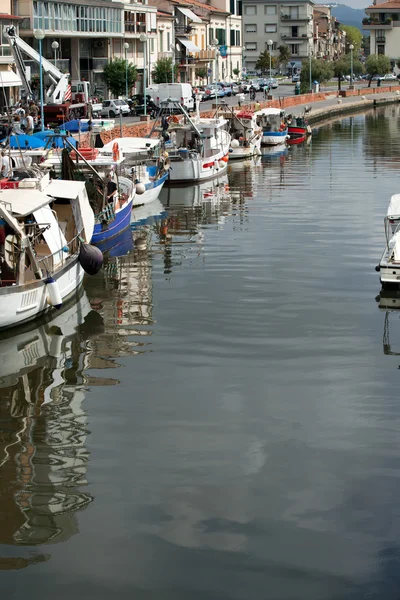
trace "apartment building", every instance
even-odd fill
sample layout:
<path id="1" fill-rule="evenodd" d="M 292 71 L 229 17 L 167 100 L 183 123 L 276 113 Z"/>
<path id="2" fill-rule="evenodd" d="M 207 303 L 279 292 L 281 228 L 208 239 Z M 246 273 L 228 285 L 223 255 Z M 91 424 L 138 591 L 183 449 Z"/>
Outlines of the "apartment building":
<path id="1" fill-rule="evenodd" d="M 57 61 L 58 68 L 71 73 L 72 78 L 90 81 L 98 95 L 104 96 L 106 92 L 102 76 L 104 65 L 112 58 L 124 56 L 138 67 L 139 74 L 143 74 L 144 64 L 143 42 L 139 39 L 142 33 L 146 33 L 148 48 L 148 65 L 156 59 L 156 10 L 148 5 L 147 1 L 130 3 L 111 0 L 102 0 L 81 2 L 77 0 L 60 1 L 28 0 L 16 0 L 15 9 L 20 19 L 20 34 L 29 44 L 37 49 L 38 44 L 33 35 L 34 29 L 42 29 L 46 35 L 42 45 L 43 54 L 46 58 Z M 37 64 L 27 61 L 27 65 L 32 67 L 32 73 L 38 72 Z M 59 46 L 56 52 L 52 48 L 52 44 L 55 40 Z M 124 47 L 126 41 L 130 45 L 126 52 Z"/>
<path id="2" fill-rule="evenodd" d="M 243 0 L 243 24 L 244 50 L 243 63 L 249 73 L 254 72 L 257 60 L 261 52 L 269 50 L 268 41 L 272 41 L 272 56 L 279 55 L 278 46 L 287 45 L 290 50 L 289 66 L 293 69 L 301 67 L 302 60 L 312 55 L 314 50 L 313 35 L 313 9 L 314 3 L 310 0 L 297 1 L 289 0 Z"/>
<path id="3" fill-rule="evenodd" d="M 169 0 L 150 0 L 157 7 L 158 31 L 158 44 L 160 56 L 173 57 L 178 67 L 178 81 L 196 84 L 204 82 L 197 75 L 199 69 L 208 71 L 208 81 L 223 80 L 230 81 L 235 78 L 234 70 L 242 68 L 241 23 L 241 2 L 226 0 L 211 0 L 213 4 L 207 4 L 194 0 L 190 2 Z M 231 12 L 231 7 L 235 12 Z"/>
<path id="4" fill-rule="evenodd" d="M 368 16 L 363 20 L 362 27 L 370 32 L 370 54 L 385 54 L 391 59 L 393 64 L 398 59 L 400 42 L 400 0 L 388 0 L 390 1 L 378 3 L 378 1 L 364 10 Z"/>
<path id="5" fill-rule="evenodd" d="M 11 0 L 0 0 L 0 86 L 1 90 L 0 99 L 0 110 L 3 111 L 10 105 L 14 104 L 19 98 L 22 82 L 15 70 L 14 60 L 7 40 L 4 35 L 4 28 L 8 26 L 13 25 L 16 29 L 18 33 L 20 19 L 14 15 L 11 14 L 12 10 L 12 5 Z"/>
<path id="6" fill-rule="evenodd" d="M 315 5 L 313 9 L 313 54 L 316 58 L 328 60 L 335 60 L 345 51 L 344 44 L 344 39 L 339 28 L 341 24 L 332 16 L 330 6 L 326 5 Z"/>

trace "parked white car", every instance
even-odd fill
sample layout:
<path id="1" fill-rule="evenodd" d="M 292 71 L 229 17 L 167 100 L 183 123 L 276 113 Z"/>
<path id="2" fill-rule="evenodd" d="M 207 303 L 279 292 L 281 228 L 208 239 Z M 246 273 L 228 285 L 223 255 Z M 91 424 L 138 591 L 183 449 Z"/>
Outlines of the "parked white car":
<path id="1" fill-rule="evenodd" d="M 103 101 L 103 106 L 100 112 L 101 116 L 113 118 L 118 115 L 122 114 L 122 116 L 126 115 L 127 116 L 129 115 L 130 111 L 129 105 L 123 100 L 117 99 L 107 100 Z"/>

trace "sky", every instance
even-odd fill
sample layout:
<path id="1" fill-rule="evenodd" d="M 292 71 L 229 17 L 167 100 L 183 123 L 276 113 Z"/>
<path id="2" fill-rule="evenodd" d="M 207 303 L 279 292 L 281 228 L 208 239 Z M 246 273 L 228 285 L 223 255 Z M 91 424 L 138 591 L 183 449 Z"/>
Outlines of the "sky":
<path id="1" fill-rule="evenodd" d="M 345 0 L 347 1 L 338 2 L 338 4 L 343 4 L 352 8 L 359 9 L 365 9 L 365 8 L 373 3 L 373 0 Z"/>

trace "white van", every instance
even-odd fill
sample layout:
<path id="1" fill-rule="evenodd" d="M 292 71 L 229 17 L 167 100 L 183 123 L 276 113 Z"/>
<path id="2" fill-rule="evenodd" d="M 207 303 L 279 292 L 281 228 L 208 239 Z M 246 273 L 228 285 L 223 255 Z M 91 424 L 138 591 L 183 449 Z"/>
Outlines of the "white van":
<path id="1" fill-rule="evenodd" d="M 179 102 L 187 111 L 193 111 L 194 107 L 193 92 L 191 84 L 185 83 L 160 83 L 158 86 L 158 93 L 155 97 L 151 94 L 155 103 L 159 106 L 163 102 L 167 101 L 169 99 Z"/>

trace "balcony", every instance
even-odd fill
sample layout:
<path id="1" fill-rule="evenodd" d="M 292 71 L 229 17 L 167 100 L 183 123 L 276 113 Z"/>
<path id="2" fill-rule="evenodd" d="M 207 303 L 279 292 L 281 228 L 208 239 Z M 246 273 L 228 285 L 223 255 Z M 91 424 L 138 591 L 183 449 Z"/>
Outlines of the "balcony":
<path id="1" fill-rule="evenodd" d="M 0 46 L 0 64 L 10 64 L 15 62 L 11 52 L 10 46 L 8 44 Z"/>
<path id="2" fill-rule="evenodd" d="M 141 22 L 125 21 L 125 28 L 124 26 L 125 33 L 134 34 L 139 35 L 143 33 L 146 33 L 146 24 L 145 22 Z"/>
<path id="3" fill-rule="evenodd" d="M 175 35 L 178 36 L 191 36 L 193 33 L 193 27 L 189 25 L 175 25 Z"/>
<path id="4" fill-rule="evenodd" d="M 200 50 L 200 52 L 194 53 L 191 54 L 191 58 L 192 56 L 196 61 L 197 62 L 201 62 L 203 61 L 208 62 L 215 59 L 215 54 L 214 50 Z"/>
<path id="5" fill-rule="evenodd" d="M 289 34 L 285 34 L 280 36 L 282 37 L 280 38 L 288 40 L 305 41 L 312 37 L 312 34 L 293 35 Z"/>
<path id="6" fill-rule="evenodd" d="M 158 58 L 161 59 L 171 59 L 173 56 L 173 52 L 171 51 L 169 52 L 159 52 L 158 54 Z"/>
<path id="7" fill-rule="evenodd" d="M 367 30 L 382 29 L 390 30 L 393 26 L 392 20 L 388 18 L 380 20 L 380 19 L 371 17 L 373 18 L 367 18 L 363 19 L 362 24 L 362 28 Z M 399 24 L 400 26 L 400 21 Z"/>
<path id="8" fill-rule="evenodd" d="M 281 20 L 287 22 L 310 22 L 312 21 L 312 17 L 305 15 L 301 15 L 295 16 L 281 13 Z"/>

